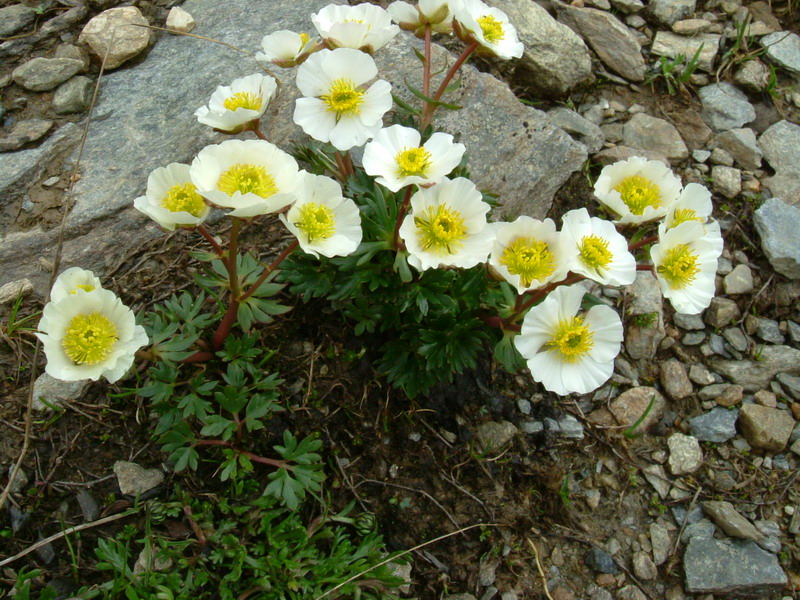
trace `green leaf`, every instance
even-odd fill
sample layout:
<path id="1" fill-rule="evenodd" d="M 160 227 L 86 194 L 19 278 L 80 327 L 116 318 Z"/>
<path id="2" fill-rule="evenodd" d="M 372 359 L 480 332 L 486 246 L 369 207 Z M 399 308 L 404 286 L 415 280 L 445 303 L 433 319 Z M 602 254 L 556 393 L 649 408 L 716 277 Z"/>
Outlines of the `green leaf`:
<path id="1" fill-rule="evenodd" d="M 205 420 L 205 425 L 201 430 L 200 435 L 207 437 L 220 437 L 225 441 L 229 440 L 236 430 L 236 424 L 232 421 L 219 415 L 211 415 Z"/>
<path id="2" fill-rule="evenodd" d="M 406 81 L 405 84 L 409 91 L 416 96 L 424 101 L 429 103 L 437 107 L 441 107 L 440 106 L 449 110 L 459 110 L 464 107 L 459 105 L 451 104 L 440 101 L 435 100 L 432 98 L 423 94 L 420 90 L 412 86 Z"/>

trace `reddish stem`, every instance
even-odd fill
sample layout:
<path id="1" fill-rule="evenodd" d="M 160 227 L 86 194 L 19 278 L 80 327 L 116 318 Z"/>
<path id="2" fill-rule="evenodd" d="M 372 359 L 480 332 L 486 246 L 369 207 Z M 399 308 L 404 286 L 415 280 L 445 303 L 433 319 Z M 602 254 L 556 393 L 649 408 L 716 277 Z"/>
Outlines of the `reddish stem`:
<path id="1" fill-rule="evenodd" d="M 425 30 L 425 46 L 424 50 L 425 54 L 425 59 L 423 75 L 423 85 L 422 92 L 424 96 L 428 97 L 430 92 L 431 68 L 431 25 L 426 23 Z"/>
<path id="2" fill-rule="evenodd" d="M 280 264 L 287 257 L 297 248 L 299 244 L 298 240 L 293 240 L 282 252 L 265 270 L 254 284 L 243 294 L 239 297 L 239 302 L 243 302 L 249 298 L 267 278 Z"/>
<path id="3" fill-rule="evenodd" d="M 239 303 L 231 294 L 230 302 L 223 318 L 212 337 L 211 346 L 214 351 L 219 351 L 223 346 L 225 340 L 230 333 L 237 316 Z"/>
<path id="4" fill-rule="evenodd" d="M 514 311 L 511 316 L 504 320 L 504 329 L 510 329 L 510 327 L 519 317 L 522 314 L 556 288 L 565 285 L 571 285 L 586 278 L 582 275 L 572 273 L 562 281 L 549 284 L 545 287 L 527 292 L 525 294 L 518 296 Z M 519 300 L 527 294 L 528 300 L 521 302 Z"/>
<path id="5" fill-rule="evenodd" d="M 649 265 L 637 264 L 636 266 L 636 270 L 639 271 L 649 271 L 653 273 L 655 275 L 656 273 L 654 265 Z"/>
<path id="6" fill-rule="evenodd" d="M 181 363 L 188 363 L 205 362 L 213 358 L 213 353 L 205 351 L 199 351 L 179 361 Z"/>
<path id="7" fill-rule="evenodd" d="M 235 447 L 231 442 L 218 439 L 213 439 L 209 440 L 198 440 L 194 442 L 193 446 L 218 446 L 230 448 L 248 457 L 251 461 L 272 466 L 276 468 L 286 468 L 290 465 L 287 460 L 274 459 L 257 455 L 249 451 L 241 450 Z"/>
<path id="8" fill-rule="evenodd" d="M 438 102 L 445 93 L 448 86 L 458 70 L 470 55 L 479 45 L 477 41 L 472 41 L 464 50 L 449 69 L 432 99 Z M 420 131 L 424 131 L 431 122 L 436 107 L 435 104 L 425 102 L 420 121 Z"/>
<path id="9" fill-rule="evenodd" d="M 393 247 L 396 249 L 404 249 L 404 245 L 399 238 L 399 231 L 403 221 L 407 213 L 411 195 L 413 190 L 413 185 L 407 186 L 404 198 L 399 209 L 394 229 L 393 238 Z"/>
<path id="10" fill-rule="evenodd" d="M 256 120 L 255 123 L 252 129 L 256 136 L 262 140 L 268 141 L 267 137 L 263 132 L 260 127 L 260 123 Z"/>
<path id="11" fill-rule="evenodd" d="M 196 228 L 199 233 L 205 238 L 212 247 L 217 254 L 221 257 L 226 264 L 227 268 L 227 261 L 225 260 L 223 248 L 219 244 L 203 225 L 198 225 Z"/>
<path id="12" fill-rule="evenodd" d="M 631 252 L 644 246 L 658 241 L 659 238 L 658 235 L 653 235 L 642 239 L 637 242 L 629 244 L 628 249 Z"/>

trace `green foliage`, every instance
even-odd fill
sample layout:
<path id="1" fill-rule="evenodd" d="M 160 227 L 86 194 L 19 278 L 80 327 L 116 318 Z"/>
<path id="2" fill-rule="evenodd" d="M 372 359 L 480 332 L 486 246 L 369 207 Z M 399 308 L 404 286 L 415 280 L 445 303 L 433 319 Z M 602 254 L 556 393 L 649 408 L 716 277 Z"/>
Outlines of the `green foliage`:
<path id="1" fill-rule="evenodd" d="M 204 539 L 177 541 L 153 520 L 144 538 L 133 540 L 137 533 L 99 540 L 95 552 L 98 559 L 97 570 L 109 574 L 106 582 L 90 590 L 85 587 L 75 595 L 80 598 L 97 597 L 105 599 L 149 600 L 155 598 L 162 600 L 234 600 L 238 598 L 254 597 L 264 600 L 303 600 L 320 597 L 339 585 L 345 584 L 327 597 L 384 600 L 396 598 L 390 589 L 403 583 L 383 563 L 387 558 L 382 538 L 371 530 L 352 536 L 346 527 L 336 524 L 341 515 L 321 516 L 307 522 L 300 512 L 280 507 L 274 497 L 267 496 L 243 501 L 193 499 L 183 493 L 183 503 Z M 143 546 L 148 548 L 154 566 L 169 560 L 167 568 L 134 574 L 131 565 Z"/>
<path id="2" fill-rule="evenodd" d="M 679 54 L 673 59 L 662 56 L 652 72 L 644 82 L 652 85 L 659 79 L 663 79 L 668 91 L 669 95 L 675 95 L 678 91 L 683 90 L 698 66 L 700 55 L 705 43 L 701 43 L 697 50 L 688 62 L 683 54 Z"/>

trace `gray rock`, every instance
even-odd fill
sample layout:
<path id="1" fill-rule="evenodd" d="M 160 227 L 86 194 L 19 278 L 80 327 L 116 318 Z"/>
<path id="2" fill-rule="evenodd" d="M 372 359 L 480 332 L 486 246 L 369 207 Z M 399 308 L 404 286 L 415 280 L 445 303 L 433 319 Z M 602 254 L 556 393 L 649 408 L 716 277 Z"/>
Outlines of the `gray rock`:
<path id="1" fill-rule="evenodd" d="M 105 69 L 109 70 L 117 68 L 127 61 L 141 54 L 148 46 L 150 39 L 149 23 L 138 8 L 131 6 L 124 6 L 106 10 L 92 18 L 83 29 L 79 37 L 80 42 L 86 44 L 99 61 L 105 60 Z"/>
<path id="2" fill-rule="evenodd" d="M 689 152 L 678 131 L 672 124 L 665 120 L 642 113 L 636 113 L 624 126 L 623 143 L 627 146 L 657 153 L 662 155 L 668 159 L 674 164 L 682 161 L 689 157 Z"/>
<path id="3" fill-rule="evenodd" d="M 659 283 L 651 272 L 639 271 L 633 284 L 626 288 L 629 301 L 628 308 L 628 313 L 631 317 L 642 316 L 654 317 L 652 323 L 642 326 L 636 324 L 633 318 L 626 327 L 625 347 L 630 357 L 634 359 L 649 359 L 654 357 L 662 340 L 665 336 L 663 317 L 663 299 Z"/>
<path id="4" fill-rule="evenodd" d="M 668 559 L 671 552 L 673 543 L 669 532 L 666 527 L 659 522 L 650 523 L 649 532 L 653 555 L 653 563 L 657 566 L 661 565 Z"/>
<path id="5" fill-rule="evenodd" d="M 641 51 L 641 46 L 631 31 L 612 14 L 595 9 L 576 7 L 560 3 L 554 3 L 559 20 L 569 27 L 584 39 L 608 68 L 628 80 L 639 82 L 644 80 L 646 67 Z"/>
<path id="6" fill-rule="evenodd" d="M 770 76 L 770 68 L 758 59 L 754 59 L 743 63 L 734 73 L 734 82 L 745 89 L 754 92 L 760 92 L 764 90 L 768 84 Z"/>
<path id="7" fill-rule="evenodd" d="M 559 418 L 556 424 L 558 432 L 564 437 L 571 439 L 584 439 L 584 429 L 582 423 L 579 421 L 572 415 L 566 414 Z M 546 424 L 548 419 L 544 421 Z"/>
<path id="8" fill-rule="evenodd" d="M 677 476 L 691 473 L 695 471 L 702 465 L 703 455 L 697 439 L 691 436 L 687 436 L 680 433 L 674 433 L 667 440 L 669 451 L 668 465 L 672 474 Z"/>
<path id="9" fill-rule="evenodd" d="M 90 522 L 99 518 L 101 512 L 98 503 L 88 490 L 82 489 L 77 492 L 76 497 L 85 521 Z"/>
<path id="10" fill-rule="evenodd" d="M 15 151 L 30 143 L 37 141 L 47 134 L 53 126 L 53 121 L 42 119 L 26 119 L 28 120 L 18 121 L 7 135 L 0 139 L 0 152 L 8 152 Z"/>
<path id="11" fill-rule="evenodd" d="M 751 269 L 746 264 L 739 264 L 724 278 L 723 283 L 726 294 L 730 295 L 750 293 L 754 288 L 753 277 Z"/>
<path id="12" fill-rule="evenodd" d="M 80 61 L 83 65 L 83 69 L 78 73 L 82 73 L 88 70 L 90 62 L 87 50 L 85 48 L 70 44 L 64 44 L 57 47 L 55 53 L 54 58 L 68 58 Z"/>
<path id="13" fill-rule="evenodd" d="M 761 351 L 756 361 L 746 360 L 736 361 L 732 360 L 712 359 L 712 368 L 717 372 L 743 387 L 745 391 L 753 392 L 768 388 L 771 381 L 777 374 L 783 372 L 793 375 L 800 375 L 800 350 L 784 345 L 766 345 Z"/>
<path id="14" fill-rule="evenodd" d="M 679 400 L 691 395 L 693 391 L 693 387 L 683 363 L 676 359 L 670 359 L 661 363 L 660 368 L 660 380 L 668 397 L 674 400 Z"/>
<path id="15" fill-rule="evenodd" d="M 690 541 L 684 555 L 683 562 L 686 580 L 686 588 L 689 593 L 746 595 L 750 597 L 764 597 L 781 591 L 788 580 L 775 556 L 761 549 L 753 541 L 724 540 L 696 537 Z"/>
<path id="16" fill-rule="evenodd" d="M 492 556 L 488 556 L 480 561 L 479 570 L 479 582 L 481 586 L 486 587 L 491 585 L 495 582 L 496 576 L 496 570 L 500 563 L 499 558 Z"/>
<path id="17" fill-rule="evenodd" d="M 580 142 L 587 146 L 588 154 L 594 154 L 602 148 L 605 139 L 605 135 L 602 129 L 576 112 L 564 107 L 557 107 L 547 111 L 547 116 L 554 125 L 564 130 Z"/>
<path id="18" fill-rule="evenodd" d="M 647 414 L 636 428 L 636 433 L 646 433 L 659 422 L 665 411 L 666 401 L 662 394 L 654 388 L 645 386 L 638 386 L 625 391 L 607 406 L 594 411 L 587 417 L 589 421 L 599 425 L 630 428 L 645 414 L 652 401 L 652 406 Z"/>
<path id="19" fill-rule="evenodd" d="M 696 0 L 650 0 L 647 9 L 647 13 L 658 23 L 662 25 L 670 26 L 677 21 L 687 17 L 695 12 L 696 4 Z"/>
<path id="20" fill-rule="evenodd" d="M 718 52 L 721 36 L 717 34 L 705 33 L 690 37 L 681 36 L 668 31 L 657 31 L 651 49 L 651 53 L 657 56 L 662 56 L 677 60 L 678 56 L 683 56 L 683 65 L 689 62 L 699 50 L 697 66 L 698 70 L 708 72 L 713 72 L 715 59 Z"/>
<path id="21" fill-rule="evenodd" d="M 655 564 L 647 552 L 639 551 L 633 553 L 632 561 L 634 573 L 637 577 L 643 580 L 655 580 L 658 576 L 658 572 Z"/>
<path id="22" fill-rule="evenodd" d="M 503 421 L 495 422 L 491 421 L 479 425 L 476 432 L 477 438 L 481 445 L 485 451 L 498 451 L 508 444 L 517 433 L 518 429 L 511 423 L 507 421 Z"/>
<path id="23" fill-rule="evenodd" d="M 712 384 L 716 381 L 713 375 L 702 363 L 692 363 L 689 369 L 688 375 L 690 380 L 698 385 L 707 386 Z"/>
<path id="24" fill-rule="evenodd" d="M 781 333 L 779 323 L 775 320 L 764 318 L 758 318 L 757 323 L 756 334 L 760 339 L 773 344 L 783 344 L 785 340 L 785 336 Z"/>
<path id="25" fill-rule="evenodd" d="M 30 279 L 25 278 L 16 281 L 12 281 L 0 286 L 0 306 L 16 302 L 18 298 L 28 296 L 33 289 Z"/>
<path id="26" fill-rule="evenodd" d="M 586 562 L 588 566 L 597 572 L 608 574 L 618 574 L 619 570 L 612 555 L 597 546 L 593 546 L 586 557 Z"/>
<path id="27" fill-rule="evenodd" d="M 113 471 L 117 477 L 120 490 L 123 495 L 138 496 L 160 485 L 164 480 L 164 473 L 158 469 L 146 469 L 135 463 L 124 461 L 116 461 L 113 466 Z"/>
<path id="28" fill-rule="evenodd" d="M 677 34 L 687 36 L 693 36 L 707 31 L 711 27 L 712 23 L 704 19 L 683 19 L 672 24 L 672 31 Z"/>
<path id="29" fill-rule="evenodd" d="M 681 340 L 682 344 L 686 346 L 696 346 L 701 344 L 705 341 L 706 337 L 706 333 L 702 331 L 688 332 Z"/>
<path id="30" fill-rule="evenodd" d="M 725 131 L 736 128 L 740 128 L 745 124 L 754 120 L 756 116 L 754 107 L 743 93 L 730 83 L 722 82 L 702 87 L 697 91 L 703 106 L 702 116 L 705 122 L 715 131 Z"/>
<path id="31" fill-rule="evenodd" d="M 679 313 L 675 313 L 673 320 L 676 326 L 680 327 L 682 329 L 691 331 L 696 330 L 701 330 L 705 329 L 705 325 L 700 314 L 690 315 Z"/>
<path id="32" fill-rule="evenodd" d="M 16 4 L 0 8 L 0 38 L 5 37 L 10 37 L 32 24 L 36 18 L 36 13 L 33 9 L 21 4 Z"/>
<path id="33" fill-rule="evenodd" d="M 733 320 L 738 318 L 741 314 L 737 304 L 732 300 L 726 298 L 714 297 L 709 306 L 704 313 L 704 319 L 707 324 L 715 328 L 723 328 L 730 324 Z"/>
<path id="34" fill-rule="evenodd" d="M 0 59 L 4 58 L 25 56 L 30 48 L 35 46 L 44 40 L 57 37 L 59 33 L 70 31 L 86 18 L 89 8 L 82 3 L 75 3 L 73 7 L 68 10 L 59 12 L 56 16 L 47 19 L 36 31 L 17 38 L 0 43 Z"/>
<path id="35" fill-rule="evenodd" d="M 671 483 L 663 467 L 658 464 L 651 464 L 653 465 L 648 465 L 642 469 L 643 474 L 645 478 L 653 487 L 662 499 L 666 498 L 671 487 Z"/>
<path id="36" fill-rule="evenodd" d="M 713 190 L 727 198 L 734 198 L 740 193 L 742 188 L 741 175 L 741 170 L 726 166 L 717 165 L 711 169 L 711 175 L 713 182 Z"/>
<path id="37" fill-rule="evenodd" d="M 781 198 L 788 203 L 800 207 L 800 182 L 798 178 L 800 171 L 800 125 L 783 120 L 772 125 L 762 133 L 758 140 L 766 161 L 776 172 L 776 176 L 769 178 L 764 178 L 762 182 L 769 188 L 773 195 Z"/>
<path id="38" fill-rule="evenodd" d="M 789 205 L 777 198 L 772 198 L 763 203 L 754 213 L 754 223 L 761 239 L 761 246 L 772 266 L 777 272 L 791 279 L 800 279 L 800 238 L 797 233 L 800 222 L 800 208 Z"/>
<path id="39" fill-rule="evenodd" d="M 789 411 L 753 404 L 744 404 L 740 410 L 740 418 L 739 422 L 745 439 L 754 447 L 774 452 L 781 452 L 786 446 L 789 441 L 795 423 Z"/>
<path id="40" fill-rule="evenodd" d="M 81 76 L 76 76 L 62 84 L 56 91 L 53 98 L 53 103 L 54 109 L 57 114 L 69 114 L 83 112 L 89 108 L 94 88 L 94 83 L 91 79 Z"/>
<path id="41" fill-rule="evenodd" d="M 727 358 L 730 358 L 735 355 L 729 351 L 730 347 L 726 345 L 725 340 L 723 337 L 712 332 L 709 336 L 709 346 L 714 353 Z"/>
<path id="42" fill-rule="evenodd" d="M 756 541 L 762 548 L 774 554 L 778 554 L 781 550 L 782 546 L 780 540 L 782 534 L 780 525 L 777 522 L 768 520 L 758 520 L 753 523 L 758 531 L 763 535 L 762 539 Z"/>
<path id="43" fill-rule="evenodd" d="M 137 68 L 116 71 L 104 76 L 102 93 L 95 114 L 106 118 L 92 122 L 81 164 L 81 179 L 74 187 L 75 206 L 66 221 L 63 264 L 79 264 L 100 274 L 119 261 L 120 254 L 162 235 L 157 226 L 132 207 L 132 200 L 144 192 L 149 172 L 171 162 L 188 163 L 204 146 L 227 138 L 196 121 L 191 112 L 206 103 L 217 86 L 253 72 L 253 64 L 224 46 L 181 36 L 164 36 Z M 558 188 L 586 161 L 586 149 L 550 123 L 544 113 L 520 103 L 508 87 L 493 77 L 466 66 L 460 90 L 445 98 L 465 107 L 437 114 L 436 126 L 453 134 L 461 132 L 461 141 L 476 158 L 469 166 L 477 187 L 498 192 L 504 205 L 498 214 L 526 214 L 543 219 Z M 189 7 L 204 35 L 243 48 L 258 48 L 265 32 L 285 29 L 304 32 L 311 26 L 309 16 L 329 3 L 325 0 L 297 0 L 283 5 L 281 11 L 253 11 L 249 0 L 233 0 L 223 3 L 212 0 L 196 0 Z M 57 230 L 34 230 L 7 235 L 0 246 L 0 282 L 30 276 L 30 265 L 55 244 Z M 263 125 L 267 135 L 285 149 L 307 138 L 292 121 L 296 92 L 293 70 L 274 70 L 283 85 Z M 394 92 L 404 95 L 405 81 L 419 87 L 421 65 L 410 47 L 410 41 L 421 47 L 411 34 L 403 34 L 375 56 L 383 77 L 392 79 Z M 434 46 L 433 61 L 437 71 L 454 57 L 439 46 Z M 0 162 L 0 190 L 9 167 L 5 157 Z M 205 65 L 187 77 L 186 60 Z M 31 278 L 35 285 L 46 286 L 44 271 Z M 249 14 L 248 20 L 231 20 L 230 14 Z"/>
<path id="44" fill-rule="evenodd" d="M 446 596 L 444 600 L 477 600 L 474 595 L 467 593 L 460 593 L 458 594 L 454 594 Z"/>
<path id="45" fill-rule="evenodd" d="M 726 150 L 718 147 L 713 150 L 710 158 L 710 162 L 714 165 L 722 165 L 730 167 L 734 166 L 734 159 L 733 155 Z"/>
<path id="46" fill-rule="evenodd" d="M 641 0 L 611 0 L 611 5 L 616 9 L 625 14 L 632 14 L 640 12 L 645 7 Z"/>
<path id="47" fill-rule="evenodd" d="M 83 69 L 83 64 L 79 61 L 67 58 L 46 58 L 38 57 L 25 62 L 13 71 L 12 76 L 15 83 L 30 91 L 50 91 Z"/>
<path id="48" fill-rule="evenodd" d="M 780 31 L 766 35 L 760 39 L 760 43 L 766 50 L 766 55 L 770 60 L 791 73 L 795 75 L 800 75 L 800 36 L 792 32 L 786 31 Z"/>
<path id="49" fill-rule="evenodd" d="M 704 511 L 714 522 L 717 526 L 730 536 L 745 539 L 756 541 L 763 539 L 764 535 L 759 532 L 756 527 L 738 512 L 731 503 L 724 501 L 704 501 L 702 504 Z"/>
<path id="50" fill-rule="evenodd" d="M 724 442 L 736 436 L 736 423 L 738 416 L 738 411 L 720 407 L 716 407 L 709 412 L 689 420 L 690 431 L 693 437 L 700 441 L 705 441 L 719 443 Z"/>
<path id="51" fill-rule="evenodd" d="M 90 384 L 89 380 L 69 381 L 62 381 L 54 378 L 46 373 L 42 373 L 36 380 L 33 387 L 33 400 L 32 409 L 39 411 L 46 410 L 52 407 L 59 407 L 62 403 L 72 401 L 80 398 L 84 395 Z"/>
<path id="52" fill-rule="evenodd" d="M 714 534 L 716 531 L 716 526 L 709 520 L 704 518 L 688 525 L 687 525 L 681 537 L 681 542 L 686 543 L 695 538 L 705 538 L 703 539 L 713 538 Z"/>
<path id="53" fill-rule="evenodd" d="M 543 96 L 564 96 L 576 87 L 590 82 L 594 79 L 589 51 L 582 39 L 569 28 L 558 22 L 541 6 L 526 0 L 496 0 L 492 5 L 504 11 L 515 26 L 520 40 L 525 45 L 525 51 L 516 68 L 515 75 Z"/>
<path id="54" fill-rule="evenodd" d="M 783 389 L 794 399 L 800 401 L 800 377 L 791 375 L 784 373 L 779 373 L 776 377 L 776 379 Z"/>
<path id="55" fill-rule="evenodd" d="M 752 129 L 746 128 L 737 128 L 721 133 L 715 137 L 714 141 L 719 147 L 724 149 L 732 155 L 736 163 L 744 169 L 749 170 L 760 169 L 763 157 L 761 149 L 758 146 L 755 133 Z"/>
<path id="56" fill-rule="evenodd" d="M 626 585 L 620 589 L 617 595 L 617 600 L 648 600 L 648 598 L 640 588 L 635 585 Z"/>
<path id="57" fill-rule="evenodd" d="M 749 346 L 749 339 L 739 328 L 732 327 L 724 329 L 723 336 L 728 343 L 736 350 L 740 352 L 745 352 Z"/>

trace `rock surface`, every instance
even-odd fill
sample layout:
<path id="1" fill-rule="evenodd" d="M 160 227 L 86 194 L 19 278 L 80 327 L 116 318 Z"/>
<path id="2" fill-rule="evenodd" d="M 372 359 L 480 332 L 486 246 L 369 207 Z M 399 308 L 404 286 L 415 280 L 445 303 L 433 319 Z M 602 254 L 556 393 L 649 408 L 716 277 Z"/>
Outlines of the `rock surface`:
<path id="1" fill-rule="evenodd" d="M 701 441 L 720 443 L 724 442 L 736 436 L 736 422 L 738 418 L 738 411 L 717 407 L 706 413 L 688 420 L 692 436 Z"/>
<path id="2" fill-rule="evenodd" d="M 146 469 L 135 463 L 124 461 L 116 461 L 113 466 L 113 470 L 117 478 L 121 494 L 132 496 L 138 496 L 160 485 L 164 480 L 164 476 L 163 472 L 157 469 Z"/>
<path id="3" fill-rule="evenodd" d="M 772 194 L 795 206 L 800 207 L 800 125 L 783 120 L 772 125 L 763 132 L 759 138 L 758 142 L 764 156 L 764 160 L 776 171 L 775 176 L 764 180 L 765 185 L 769 188 Z"/>
<path id="4" fill-rule="evenodd" d="M 761 38 L 760 43 L 766 50 L 766 55 L 769 59 L 794 75 L 800 75 L 800 37 L 795 33 L 787 31 L 780 31 L 768 34 Z"/>
<path id="5" fill-rule="evenodd" d="M 778 373 L 783 372 L 795 375 L 800 375 L 800 350 L 785 345 L 768 345 L 763 348 L 757 361 L 743 360 L 712 359 L 712 368 L 720 374 L 730 379 L 735 383 L 742 386 L 746 391 L 755 392 L 769 387 L 769 383 Z"/>
<path id="6" fill-rule="evenodd" d="M 663 119 L 653 117 L 644 113 L 637 113 L 624 124 L 623 135 L 623 143 L 627 146 L 650 151 L 660 154 L 669 160 L 672 164 L 678 163 L 688 158 L 689 152 L 680 134 L 674 125 Z"/>
<path id="7" fill-rule="evenodd" d="M 665 31 L 657 31 L 651 49 L 651 53 L 657 56 L 662 56 L 675 59 L 681 54 L 687 62 L 699 51 L 697 67 L 699 71 L 712 72 L 714 68 L 714 61 L 719 50 L 720 36 L 716 34 L 706 33 L 688 37 Z"/>
<path id="8" fill-rule="evenodd" d="M 86 25 L 80 35 L 79 41 L 87 45 L 99 61 L 105 60 L 105 69 L 109 70 L 116 69 L 127 61 L 141 54 L 148 46 L 150 39 L 149 24 L 138 8 L 130 6 L 107 9 L 91 19 Z"/>
<path id="9" fill-rule="evenodd" d="M 773 452 L 781 452 L 786 446 L 789 441 L 795 422 L 789 411 L 753 404 L 744 404 L 740 410 L 740 425 L 743 433 L 748 442 L 754 447 Z"/>
<path id="10" fill-rule="evenodd" d="M 18 67 L 12 73 L 13 81 L 25 89 L 32 91 L 50 91 L 83 69 L 83 63 L 70 58 L 48 58 L 36 57 Z"/>
<path id="11" fill-rule="evenodd" d="M 54 378 L 46 373 L 42 373 L 36 380 L 33 387 L 33 401 L 32 406 L 33 410 L 40 411 L 47 410 L 58 407 L 65 402 L 69 402 L 81 398 L 89 387 L 90 383 L 88 380 L 70 381 L 62 381 Z"/>
<path id="12" fill-rule="evenodd" d="M 704 511 L 714 522 L 719 527 L 727 534 L 733 537 L 758 541 L 765 537 L 757 530 L 755 526 L 739 513 L 730 502 L 724 501 L 706 501 L 701 504 Z"/>
<path id="13" fill-rule="evenodd" d="M 744 93 L 730 83 L 723 82 L 704 86 L 697 91 L 703 106 L 702 117 L 714 131 L 725 131 L 736 128 L 740 128 L 744 125 L 754 120 L 756 116 L 755 110 Z"/>
<path id="14" fill-rule="evenodd" d="M 0 38 L 9 37 L 32 24 L 36 18 L 36 12 L 31 8 L 22 4 L 14 4 L 0 8 Z"/>
<path id="15" fill-rule="evenodd" d="M 763 203 L 754 213 L 754 223 L 761 239 L 761 246 L 772 266 L 777 272 L 791 279 L 800 279 L 800 238 L 797 234 L 800 223 L 800 208 L 789 205 L 777 198 L 772 198 Z"/>
<path id="16" fill-rule="evenodd" d="M 702 465 L 703 455 L 697 439 L 691 436 L 687 436 L 680 433 L 674 433 L 667 440 L 670 454 L 668 463 L 672 474 L 678 476 L 693 473 Z"/>

